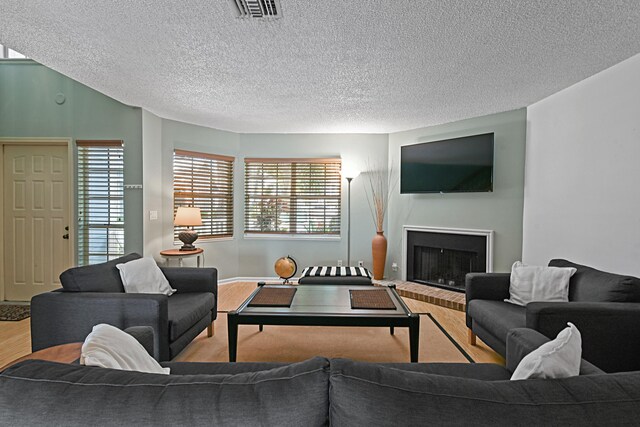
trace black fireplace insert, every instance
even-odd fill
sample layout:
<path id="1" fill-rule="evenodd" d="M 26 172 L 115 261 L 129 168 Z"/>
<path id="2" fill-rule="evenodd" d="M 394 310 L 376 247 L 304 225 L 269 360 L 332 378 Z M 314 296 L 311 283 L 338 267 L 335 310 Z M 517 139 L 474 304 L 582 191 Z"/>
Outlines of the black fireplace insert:
<path id="1" fill-rule="evenodd" d="M 418 231 L 408 231 L 407 240 L 407 280 L 413 282 L 460 292 L 465 292 L 465 275 L 470 272 L 486 272 L 486 237 L 482 236 Z"/>

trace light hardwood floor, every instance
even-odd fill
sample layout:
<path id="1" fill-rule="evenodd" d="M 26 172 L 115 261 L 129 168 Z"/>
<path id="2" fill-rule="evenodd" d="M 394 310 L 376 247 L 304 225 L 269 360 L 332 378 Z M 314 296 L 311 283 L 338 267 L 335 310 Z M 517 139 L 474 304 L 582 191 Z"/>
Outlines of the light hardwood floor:
<path id="1" fill-rule="evenodd" d="M 504 364 L 503 358 L 494 352 L 479 339 L 476 346 L 472 346 L 467 343 L 467 332 L 464 313 L 408 298 L 403 298 L 413 312 L 422 314 L 429 313 L 436 319 L 459 345 L 477 362 L 495 363 Z M 18 358 L 30 353 L 30 318 L 17 322 L 0 322 L 0 367 Z M 219 319 L 224 316 L 224 312 L 237 308 L 255 288 L 255 283 L 240 283 L 220 285 L 218 301 Z M 192 352 L 187 350 L 177 358 L 184 361 L 197 361 L 197 352 Z M 223 323 L 218 319 L 215 323 Z M 203 331 L 204 337 L 207 331 Z M 191 352 L 194 355 L 189 358 Z M 221 329 L 216 326 L 216 330 Z"/>
<path id="2" fill-rule="evenodd" d="M 30 318 L 20 321 L 0 321 L 0 366 L 4 366 L 10 362 L 18 358 L 31 353 L 30 324 Z"/>

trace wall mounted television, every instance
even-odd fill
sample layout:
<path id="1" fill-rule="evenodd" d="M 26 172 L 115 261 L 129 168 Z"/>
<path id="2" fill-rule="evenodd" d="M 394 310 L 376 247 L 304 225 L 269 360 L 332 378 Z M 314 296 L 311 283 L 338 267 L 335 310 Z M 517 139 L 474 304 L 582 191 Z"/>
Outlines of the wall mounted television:
<path id="1" fill-rule="evenodd" d="M 400 190 L 401 194 L 420 193 L 489 192 L 493 191 L 494 133 L 482 134 L 405 146 L 401 146 L 400 179 Z"/>

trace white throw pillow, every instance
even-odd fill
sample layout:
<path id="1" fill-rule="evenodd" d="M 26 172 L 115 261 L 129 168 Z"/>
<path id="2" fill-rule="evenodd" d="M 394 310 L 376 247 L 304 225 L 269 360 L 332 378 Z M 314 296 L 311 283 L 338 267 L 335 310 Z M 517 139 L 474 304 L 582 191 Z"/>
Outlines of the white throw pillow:
<path id="1" fill-rule="evenodd" d="M 581 360 L 581 335 L 579 331 L 572 323 L 568 323 L 568 327 L 562 330 L 555 339 L 542 345 L 522 359 L 513 373 L 511 380 L 517 380 L 535 378 L 565 378 L 579 375 Z"/>
<path id="2" fill-rule="evenodd" d="M 569 284 L 570 279 L 577 269 L 570 267 L 552 267 L 528 266 L 518 261 L 513 264 L 511 272 L 509 288 L 510 298 L 504 301 L 523 306 L 531 302 L 537 301 L 554 302 L 568 302 Z"/>
<path id="3" fill-rule="evenodd" d="M 81 350 L 80 364 L 88 366 L 96 366 L 106 368 L 161 374 L 169 374 L 171 369 L 162 367 L 133 336 L 113 326 L 106 324 L 100 324 L 93 327 L 92 332 L 86 337 Z"/>
<path id="4" fill-rule="evenodd" d="M 149 257 L 141 258 L 121 264 L 116 265 L 119 271 L 124 287 L 126 293 L 146 293 L 172 295 L 176 290 L 172 289 L 168 281 L 154 260 Z"/>

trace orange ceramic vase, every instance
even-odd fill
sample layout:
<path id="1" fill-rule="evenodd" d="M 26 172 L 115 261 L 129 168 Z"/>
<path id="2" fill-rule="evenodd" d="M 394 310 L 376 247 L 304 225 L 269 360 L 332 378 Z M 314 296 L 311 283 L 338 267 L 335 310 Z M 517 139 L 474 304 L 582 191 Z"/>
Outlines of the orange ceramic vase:
<path id="1" fill-rule="evenodd" d="M 373 274 L 375 280 L 381 280 L 383 279 L 386 260 L 387 246 L 387 240 L 382 231 L 377 232 L 372 241 Z"/>

